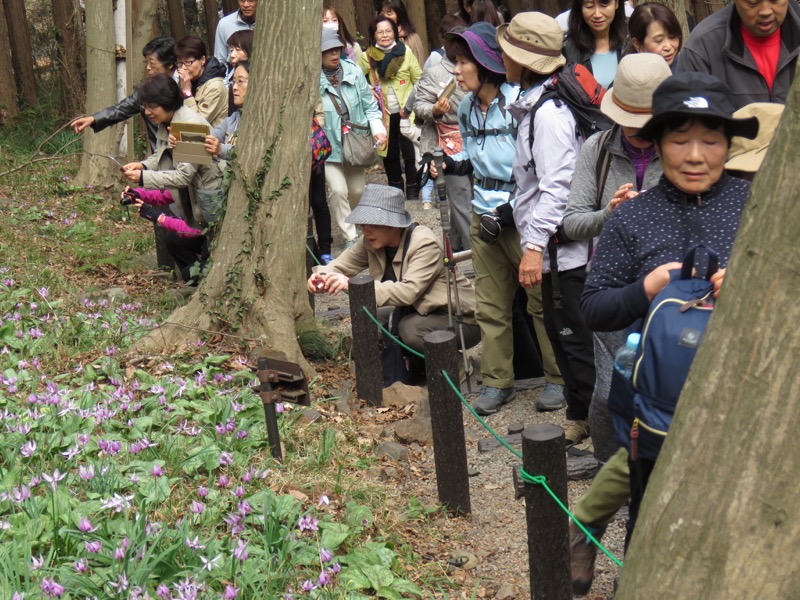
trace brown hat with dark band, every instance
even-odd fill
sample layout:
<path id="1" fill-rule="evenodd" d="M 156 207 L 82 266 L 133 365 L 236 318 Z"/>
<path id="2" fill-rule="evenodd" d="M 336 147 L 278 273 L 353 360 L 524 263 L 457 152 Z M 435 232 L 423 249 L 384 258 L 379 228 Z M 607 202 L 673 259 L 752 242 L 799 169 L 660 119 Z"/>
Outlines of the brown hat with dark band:
<path id="1" fill-rule="evenodd" d="M 550 74 L 566 64 L 566 60 L 562 54 L 563 32 L 555 20 L 551 17 L 540 12 L 527 11 L 517 14 L 510 23 L 499 27 L 496 34 L 497 40 L 503 51 L 515 62 L 539 74 Z"/>

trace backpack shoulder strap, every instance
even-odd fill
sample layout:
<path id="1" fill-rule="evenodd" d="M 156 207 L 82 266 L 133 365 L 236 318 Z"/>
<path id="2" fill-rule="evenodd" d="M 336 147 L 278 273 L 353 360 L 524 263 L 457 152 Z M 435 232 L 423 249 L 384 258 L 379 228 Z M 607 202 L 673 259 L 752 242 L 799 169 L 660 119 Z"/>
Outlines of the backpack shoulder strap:
<path id="1" fill-rule="evenodd" d="M 597 190 L 595 204 L 595 210 L 600 210 L 601 206 L 602 196 L 607 180 L 610 167 L 610 161 L 611 157 L 606 145 L 612 133 L 617 128 L 613 128 L 608 130 L 603 131 L 598 142 L 598 153 L 596 161 L 596 172 L 595 180 L 597 183 Z"/>
<path id="2" fill-rule="evenodd" d="M 545 102 L 552 99 L 560 105 L 560 97 L 556 88 L 554 87 L 549 87 L 543 91 L 543 92 L 539 99 L 533 107 L 530 112 L 528 139 L 529 149 L 532 155 L 532 149 L 534 138 L 534 123 L 537 112 Z M 535 168 L 535 161 L 531 155 L 531 159 L 528 164 L 523 167 L 526 172 L 531 168 Z"/>

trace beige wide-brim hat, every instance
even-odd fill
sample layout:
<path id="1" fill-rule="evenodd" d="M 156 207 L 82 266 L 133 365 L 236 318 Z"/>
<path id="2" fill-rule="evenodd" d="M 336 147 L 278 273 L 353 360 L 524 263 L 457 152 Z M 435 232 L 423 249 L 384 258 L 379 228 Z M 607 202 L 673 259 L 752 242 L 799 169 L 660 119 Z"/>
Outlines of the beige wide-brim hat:
<path id="1" fill-rule="evenodd" d="M 563 32 L 555 19 L 543 13 L 530 11 L 517 14 L 509 24 L 500 26 L 497 31 L 496 38 L 503 51 L 515 62 L 539 74 L 550 74 L 566 64 L 566 60 L 562 54 Z"/>
<path id="2" fill-rule="evenodd" d="M 784 105 L 773 103 L 752 103 L 734 112 L 732 117 L 739 118 L 756 117 L 759 123 L 758 135 L 752 140 L 737 136 L 732 138 L 729 154 L 729 161 L 725 164 L 726 169 L 754 173 L 760 168 L 768 148 L 776 131 L 784 109 Z"/>
<path id="3" fill-rule="evenodd" d="M 654 91 L 666 79 L 672 75 L 670 67 L 660 55 L 649 53 L 637 53 L 625 56 L 619 63 L 612 87 L 608 89 L 601 102 L 601 111 L 620 126 L 641 129 L 652 118 L 652 100 Z"/>

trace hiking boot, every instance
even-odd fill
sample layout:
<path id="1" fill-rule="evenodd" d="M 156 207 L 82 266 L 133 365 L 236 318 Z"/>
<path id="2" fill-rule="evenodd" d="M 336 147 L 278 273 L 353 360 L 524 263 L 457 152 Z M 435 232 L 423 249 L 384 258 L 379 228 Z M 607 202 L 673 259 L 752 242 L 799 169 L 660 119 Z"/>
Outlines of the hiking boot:
<path id="1" fill-rule="evenodd" d="M 589 420 L 579 420 L 577 421 L 568 421 L 565 430 L 565 444 L 567 448 L 571 447 L 590 436 Z"/>
<path id="2" fill-rule="evenodd" d="M 432 203 L 428 201 L 424 201 L 426 202 L 423 202 L 423 210 L 431 210 L 432 206 Z"/>
<path id="3" fill-rule="evenodd" d="M 541 412 L 558 410 L 566 406 L 566 400 L 564 396 L 564 386 L 553 383 L 546 383 L 536 402 L 536 409 Z"/>
<path id="4" fill-rule="evenodd" d="M 485 416 L 496 413 L 501 406 L 513 400 L 515 396 L 515 392 L 514 388 L 503 389 L 486 386 L 472 405 L 473 408 L 478 415 Z"/>
<path id="5" fill-rule="evenodd" d="M 597 548 L 574 522 L 570 520 L 569 529 L 569 537 L 571 572 L 572 590 L 574 595 L 586 595 L 590 590 L 593 580 L 597 552 Z M 605 531 L 605 527 L 598 530 L 586 526 L 598 542 Z"/>

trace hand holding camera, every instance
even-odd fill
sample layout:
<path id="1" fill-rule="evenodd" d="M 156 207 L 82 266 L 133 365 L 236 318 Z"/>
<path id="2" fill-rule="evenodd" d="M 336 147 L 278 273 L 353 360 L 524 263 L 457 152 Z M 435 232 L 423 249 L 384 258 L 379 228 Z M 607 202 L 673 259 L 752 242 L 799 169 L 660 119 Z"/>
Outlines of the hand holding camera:
<path id="1" fill-rule="evenodd" d="M 135 203 L 136 200 L 141 198 L 139 192 L 129 186 L 127 186 L 121 195 L 120 202 L 120 206 L 129 206 Z"/>

